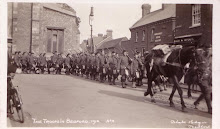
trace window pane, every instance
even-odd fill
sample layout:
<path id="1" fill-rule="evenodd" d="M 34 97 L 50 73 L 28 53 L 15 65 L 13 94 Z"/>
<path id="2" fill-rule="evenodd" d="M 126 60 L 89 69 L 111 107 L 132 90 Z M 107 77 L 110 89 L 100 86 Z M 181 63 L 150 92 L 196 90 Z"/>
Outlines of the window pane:
<path id="1" fill-rule="evenodd" d="M 52 38 L 53 43 L 52 41 L 53 45 L 53 52 L 57 51 L 57 35 L 53 35 L 53 40 Z"/>

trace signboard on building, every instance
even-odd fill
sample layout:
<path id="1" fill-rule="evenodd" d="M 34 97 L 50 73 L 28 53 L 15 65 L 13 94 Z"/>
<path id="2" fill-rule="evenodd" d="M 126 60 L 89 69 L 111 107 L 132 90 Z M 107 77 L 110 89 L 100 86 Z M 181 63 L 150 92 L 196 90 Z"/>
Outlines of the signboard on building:
<path id="1" fill-rule="evenodd" d="M 191 42 L 195 42 L 195 39 L 192 37 L 186 37 L 188 38 L 175 39 L 174 42 L 177 43 L 185 42 L 190 43 Z"/>
<path id="2" fill-rule="evenodd" d="M 161 42 L 161 38 L 162 32 L 159 32 L 154 34 L 155 38 L 155 42 Z"/>

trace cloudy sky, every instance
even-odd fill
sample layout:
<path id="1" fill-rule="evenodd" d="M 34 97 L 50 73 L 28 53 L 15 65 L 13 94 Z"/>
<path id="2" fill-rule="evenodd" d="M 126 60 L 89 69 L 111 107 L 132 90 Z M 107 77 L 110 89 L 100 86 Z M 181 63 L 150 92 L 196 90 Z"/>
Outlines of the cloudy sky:
<path id="1" fill-rule="evenodd" d="M 97 35 L 99 33 L 106 34 L 106 30 L 109 29 L 113 30 L 113 38 L 117 38 L 126 36 L 129 40 L 130 36 L 130 32 L 129 28 L 138 20 L 141 18 L 142 14 L 141 5 L 145 2 L 133 3 L 90 3 L 86 2 L 88 3 L 72 3 L 70 4 L 76 11 L 77 16 L 81 18 L 80 29 L 79 27 L 81 34 L 80 41 L 81 41 L 90 37 L 90 29 L 91 29 L 89 25 L 89 17 L 91 6 L 95 7 L 94 8 L 94 12 L 93 31 L 93 35 Z M 161 8 L 162 6 L 161 4 L 157 4 L 153 3 L 155 4 L 151 4 L 151 11 L 153 11 Z"/>

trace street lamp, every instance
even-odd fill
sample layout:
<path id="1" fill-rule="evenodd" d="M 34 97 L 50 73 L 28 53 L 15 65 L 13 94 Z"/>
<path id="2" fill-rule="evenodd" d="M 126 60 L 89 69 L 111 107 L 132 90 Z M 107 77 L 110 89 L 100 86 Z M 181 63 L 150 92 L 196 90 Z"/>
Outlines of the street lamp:
<path id="1" fill-rule="evenodd" d="M 92 30 L 93 32 L 92 27 L 92 21 L 94 20 L 94 16 L 93 7 L 91 7 L 91 11 L 89 17 L 89 24 L 91 27 L 91 47 L 90 45 L 91 49 L 91 53 L 95 52 L 94 51 L 94 44 L 93 43 Z"/>

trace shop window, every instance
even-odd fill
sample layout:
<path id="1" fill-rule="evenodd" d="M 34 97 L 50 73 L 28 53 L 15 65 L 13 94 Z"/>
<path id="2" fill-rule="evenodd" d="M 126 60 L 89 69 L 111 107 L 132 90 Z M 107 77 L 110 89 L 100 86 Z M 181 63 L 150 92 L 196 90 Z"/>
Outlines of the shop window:
<path id="1" fill-rule="evenodd" d="M 143 38 L 142 36 L 142 41 L 145 41 L 145 30 L 143 30 L 142 34 Z"/>
<path id="2" fill-rule="evenodd" d="M 192 6 L 192 26 L 197 26 L 201 24 L 201 5 L 199 4 L 195 4 L 193 5 Z"/>
<path id="3" fill-rule="evenodd" d="M 135 37 L 135 42 L 138 42 L 138 32 L 136 32 Z"/>
<path id="4" fill-rule="evenodd" d="M 151 31 L 151 42 L 155 41 L 154 40 L 154 27 Z"/>

